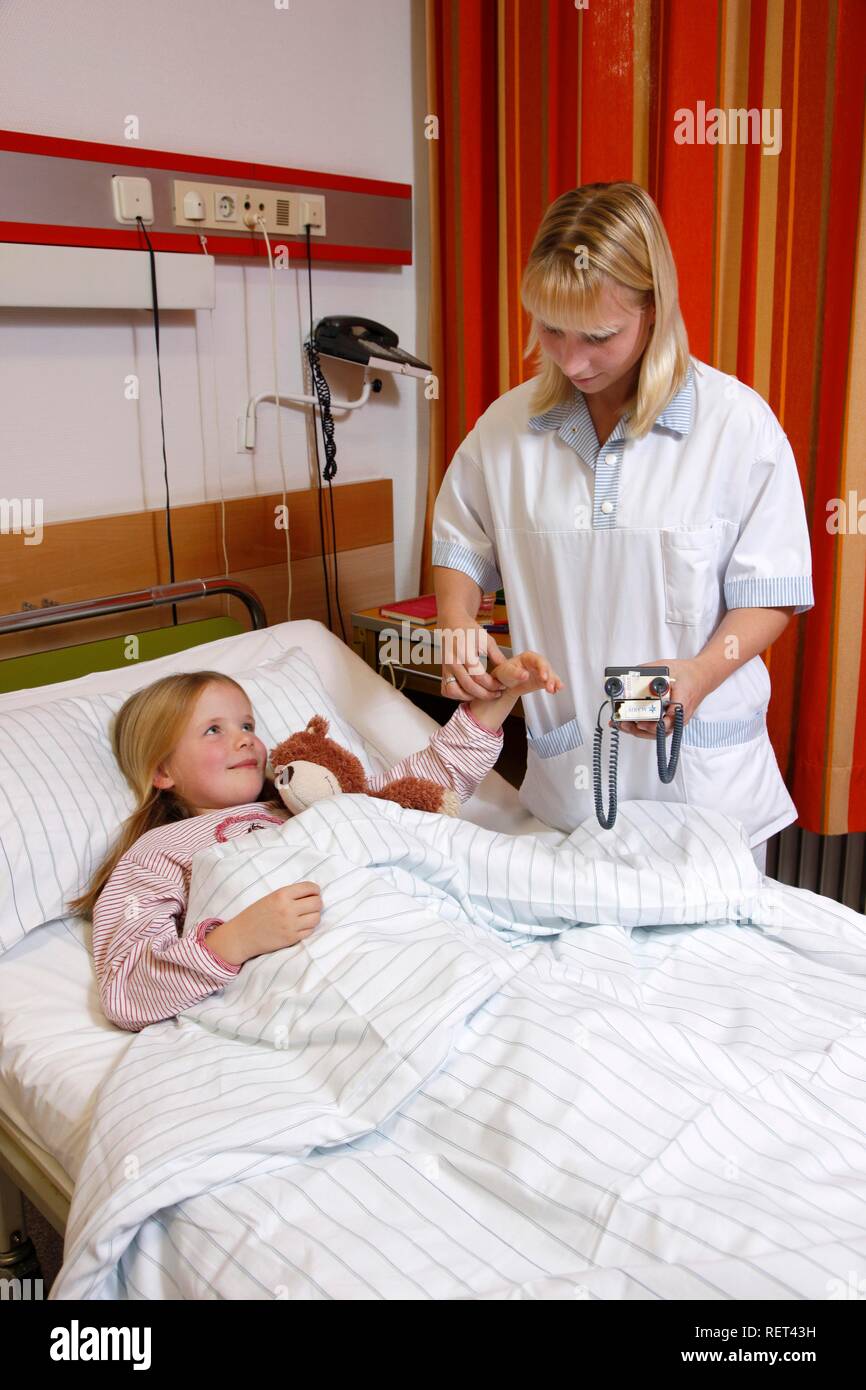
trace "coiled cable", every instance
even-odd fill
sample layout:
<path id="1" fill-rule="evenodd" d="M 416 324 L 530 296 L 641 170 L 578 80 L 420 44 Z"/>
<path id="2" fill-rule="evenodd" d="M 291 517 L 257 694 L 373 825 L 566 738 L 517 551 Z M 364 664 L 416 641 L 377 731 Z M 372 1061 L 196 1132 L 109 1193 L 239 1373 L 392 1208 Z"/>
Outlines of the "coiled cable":
<path id="1" fill-rule="evenodd" d="M 657 758 L 659 778 L 663 784 L 669 784 L 673 779 L 676 773 L 683 733 L 683 708 L 681 704 L 673 705 L 674 717 L 671 744 L 670 759 L 666 759 L 666 732 L 663 713 L 660 717 L 656 726 L 656 740 Z"/>
<path id="2" fill-rule="evenodd" d="M 599 708 L 593 740 L 593 775 L 595 806 L 597 818 L 602 828 L 609 829 L 613 827 L 617 813 L 617 770 L 620 732 L 615 725 L 611 728 L 608 775 L 608 810 L 605 814 L 603 800 L 601 765 L 602 742 L 603 732 L 600 720 L 602 711 L 610 702 L 605 700 Z"/>

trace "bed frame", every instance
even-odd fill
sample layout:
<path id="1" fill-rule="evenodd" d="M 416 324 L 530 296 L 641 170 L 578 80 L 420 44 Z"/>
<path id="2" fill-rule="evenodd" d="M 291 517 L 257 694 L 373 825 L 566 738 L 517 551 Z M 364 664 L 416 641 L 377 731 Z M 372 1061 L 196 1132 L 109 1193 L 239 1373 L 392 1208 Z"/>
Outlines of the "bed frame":
<path id="1" fill-rule="evenodd" d="M 51 1154 L 23 1133 L 9 1117 L 0 1112 L 0 1279 L 41 1279 L 36 1250 L 26 1232 L 22 1197 L 26 1197 L 60 1235 L 65 1233 L 73 1187 L 71 1180 Z M 66 623 L 177 604 L 198 598 L 228 595 L 240 599 L 248 610 L 252 629 L 262 629 L 267 625 L 264 607 L 255 592 L 247 586 L 224 577 L 189 581 L 0 616 L 0 636 Z M 169 625 L 138 636 L 148 639 L 148 659 L 243 631 L 240 623 L 230 617 L 208 621 Z M 99 670 L 129 665 L 123 651 L 124 638 L 114 637 L 95 644 L 56 650 L 49 655 L 55 660 L 63 653 L 79 653 L 79 659 L 95 658 Z M 0 664 L 12 668 L 19 667 L 25 679 L 9 688 L 27 688 L 30 657 L 19 657 Z M 53 676 L 55 680 L 85 672 L 75 670 Z"/>

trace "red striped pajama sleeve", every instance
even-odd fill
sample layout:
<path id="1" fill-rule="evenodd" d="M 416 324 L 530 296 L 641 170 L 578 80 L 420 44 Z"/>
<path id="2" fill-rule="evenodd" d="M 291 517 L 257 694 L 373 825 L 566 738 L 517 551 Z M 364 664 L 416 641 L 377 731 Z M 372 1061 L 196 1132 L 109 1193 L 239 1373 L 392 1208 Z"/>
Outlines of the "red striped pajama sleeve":
<path id="1" fill-rule="evenodd" d="M 478 722 L 465 705 L 461 703 L 445 725 L 436 731 L 425 748 L 404 758 L 386 773 L 370 777 L 368 781 L 371 790 L 379 791 L 387 784 L 403 776 L 414 776 L 429 779 L 454 790 L 462 802 L 469 799 L 497 761 L 504 742 L 503 728 L 493 732 Z"/>

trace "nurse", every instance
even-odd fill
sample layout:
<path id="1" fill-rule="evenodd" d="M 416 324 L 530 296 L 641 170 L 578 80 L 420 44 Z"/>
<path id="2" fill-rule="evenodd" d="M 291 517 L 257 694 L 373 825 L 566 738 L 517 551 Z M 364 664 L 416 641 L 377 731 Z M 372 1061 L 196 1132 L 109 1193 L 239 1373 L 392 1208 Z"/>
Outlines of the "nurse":
<path id="1" fill-rule="evenodd" d="M 522 303 L 533 319 L 526 355 L 537 349 L 538 375 L 494 400 L 462 442 L 447 471 L 434 510 L 432 559 L 440 625 L 480 638 L 475 620 L 482 592 L 505 587 L 513 649 L 542 651 L 565 682 L 559 694 L 535 693 L 525 700 L 528 753 L 520 800 L 538 818 L 568 833 L 593 814 L 592 743 L 607 665 L 668 664 L 675 679 L 673 698 L 683 706 L 684 728 L 678 771 L 669 785 L 658 777 L 654 725 L 635 725 L 620 742 L 619 799 L 665 800 L 720 809 L 744 822 L 758 867 L 764 868 L 767 839 L 797 818 L 765 728 L 771 679 L 759 654 L 778 638 L 792 617 L 813 607 L 810 546 L 801 488 L 790 443 L 769 405 L 751 388 L 691 356 L 678 303 L 676 267 L 658 209 L 640 185 L 620 182 L 580 186 L 554 200 L 541 222 L 521 284 Z M 443 693 L 459 700 L 495 696 L 499 647 L 488 637 L 489 670 L 468 660 L 443 664 Z"/>

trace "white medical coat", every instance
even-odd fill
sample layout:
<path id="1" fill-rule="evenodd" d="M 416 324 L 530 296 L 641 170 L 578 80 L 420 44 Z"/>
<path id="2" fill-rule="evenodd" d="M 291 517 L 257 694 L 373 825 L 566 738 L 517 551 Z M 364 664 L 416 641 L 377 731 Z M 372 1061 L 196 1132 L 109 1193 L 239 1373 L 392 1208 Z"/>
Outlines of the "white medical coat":
<path id="1" fill-rule="evenodd" d="M 811 556 L 802 492 L 790 443 L 771 409 L 753 389 L 692 357 L 685 383 L 642 440 L 626 439 L 624 417 L 601 448 L 582 392 L 539 417 L 529 414 L 534 381 L 523 383 L 492 403 L 459 447 L 445 475 L 434 512 L 432 563 L 468 573 L 486 591 L 505 586 L 512 650 L 535 649 L 547 657 L 566 685 L 556 696 L 541 691 L 524 698 L 529 755 L 519 798 L 527 809 L 549 824 L 569 832 L 595 811 L 592 784 L 592 735 L 603 700 L 604 667 L 697 656 L 729 608 L 791 606 L 799 614 L 812 607 Z M 658 778 L 655 741 L 620 736 L 619 799 L 668 800 L 715 807 L 741 819 L 754 846 L 797 818 L 796 808 L 785 786 L 765 727 L 771 681 L 765 663 L 755 655 L 705 698 L 685 728 L 675 780 L 663 785 Z M 608 737 L 606 708 L 602 767 L 606 804 Z"/>

